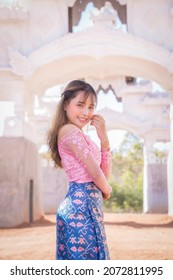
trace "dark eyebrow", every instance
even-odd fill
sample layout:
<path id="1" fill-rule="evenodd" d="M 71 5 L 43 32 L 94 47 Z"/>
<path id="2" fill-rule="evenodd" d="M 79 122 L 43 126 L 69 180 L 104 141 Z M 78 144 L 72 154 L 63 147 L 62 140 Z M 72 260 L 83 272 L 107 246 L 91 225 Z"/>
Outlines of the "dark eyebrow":
<path id="1" fill-rule="evenodd" d="M 85 104 L 87 102 L 82 101 L 78 101 L 77 104 Z M 94 103 L 92 103 L 88 106 L 93 106 L 94 107 L 95 106 Z"/>
<path id="2" fill-rule="evenodd" d="M 76 103 L 80 104 L 78 103 L 82 104 L 86 104 L 85 103 L 84 101 L 79 101 Z"/>

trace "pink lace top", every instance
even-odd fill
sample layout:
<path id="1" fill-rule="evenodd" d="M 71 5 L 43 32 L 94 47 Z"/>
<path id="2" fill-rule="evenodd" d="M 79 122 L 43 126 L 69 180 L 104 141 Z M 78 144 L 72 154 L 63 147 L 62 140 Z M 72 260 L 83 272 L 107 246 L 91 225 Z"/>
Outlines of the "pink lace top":
<path id="1" fill-rule="evenodd" d="M 110 151 L 101 152 L 97 145 L 87 136 L 77 127 L 62 137 L 59 142 L 58 147 L 61 159 L 62 165 L 67 175 L 67 179 L 70 181 L 73 181 L 81 183 L 93 181 L 97 183 L 97 177 L 102 176 L 108 178 L 110 173 L 111 165 L 111 155 Z"/>

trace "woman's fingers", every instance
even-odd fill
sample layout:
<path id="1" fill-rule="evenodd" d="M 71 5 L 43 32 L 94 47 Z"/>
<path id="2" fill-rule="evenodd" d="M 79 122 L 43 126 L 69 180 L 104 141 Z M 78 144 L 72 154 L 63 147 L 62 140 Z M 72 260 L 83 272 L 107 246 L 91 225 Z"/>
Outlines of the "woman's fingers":
<path id="1" fill-rule="evenodd" d="M 104 141 L 104 143 L 106 138 L 107 140 L 106 128 L 106 124 L 104 119 L 101 115 L 97 114 L 93 115 L 90 125 L 94 126 L 96 128 L 97 134 L 100 139 L 101 143 L 102 142 Z"/>
<path id="2" fill-rule="evenodd" d="M 105 126 L 105 121 L 103 117 L 99 115 L 94 115 L 91 122 L 91 125 L 94 125 L 98 127 L 99 126 Z"/>
<path id="3" fill-rule="evenodd" d="M 110 198 L 110 194 L 108 194 L 102 193 L 103 200 L 108 200 Z"/>

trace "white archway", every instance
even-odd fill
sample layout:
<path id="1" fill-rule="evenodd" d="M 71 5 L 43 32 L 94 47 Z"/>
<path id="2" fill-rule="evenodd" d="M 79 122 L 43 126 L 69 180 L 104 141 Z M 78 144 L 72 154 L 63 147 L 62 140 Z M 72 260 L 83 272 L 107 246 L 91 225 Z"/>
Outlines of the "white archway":
<path id="1" fill-rule="evenodd" d="M 152 80 L 158 83 L 169 92 L 172 92 L 173 66 L 172 68 L 173 57 L 170 52 L 154 44 L 118 30 L 96 27 L 92 27 L 79 33 L 69 34 L 35 51 L 26 57 L 11 49 L 9 51 L 12 69 L 17 74 L 24 76 L 30 92 L 40 92 L 51 86 L 76 78 L 85 77 L 85 78 L 92 77 L 103 79 L 107 77 L 126 76 L 143 77 L 148 80 Z"/>

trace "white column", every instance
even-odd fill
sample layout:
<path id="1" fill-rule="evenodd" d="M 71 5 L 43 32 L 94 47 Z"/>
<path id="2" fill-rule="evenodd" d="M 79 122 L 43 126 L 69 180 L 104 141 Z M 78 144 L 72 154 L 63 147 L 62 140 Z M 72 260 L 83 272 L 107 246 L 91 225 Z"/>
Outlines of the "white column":
<path id="1" fill-rule="evenodd" d="M 144 163 L 143 180 L 143 209 L 144 213 L 146 213 L 150 212 L 151 207 L 150 198 L 150 193 L 149 180 L 148 167 L 150 159 L 150 152 L 152 144 L 145 141 L 144 150 Z"/>
<path id="2" fill-rule="evenodd" d="M 172 216 L 173 216 L 173 93 L 172 91 L 170 98 L 171 96 L 170 113 L 170 142 L 168 158 L 167 167 L 168 186 L 168 214 Z"/>
<path id="3" fill-rule="evenodd" d="M 147 213 L 148 211 L 149 206 L 148 203 L 149 205 L 148 200 L 148 181 L 147 177 L 148 179 L 147 164 L 147 150 L 145 145 L 144 148 L 143 152 L 144 158 L 144 163 L 143 178 L 143 209 L 144 213 Z"/>
<path id="4" fill-rule="evenodd" d="M 143 190 L 143 204 L 144 212 L 147 213 L 167 213 L 168 209 L 168 204 L 167 185 L 167 181 L 166 166 L 165 161 L 162 161 L 159 157 L 158 159 L 152 151 L 152 147 L 155 141 L 154 140 L 152 141 L 148 139 L 149 140 L 145 142 L 144 153 L 144 169 Z"/>

